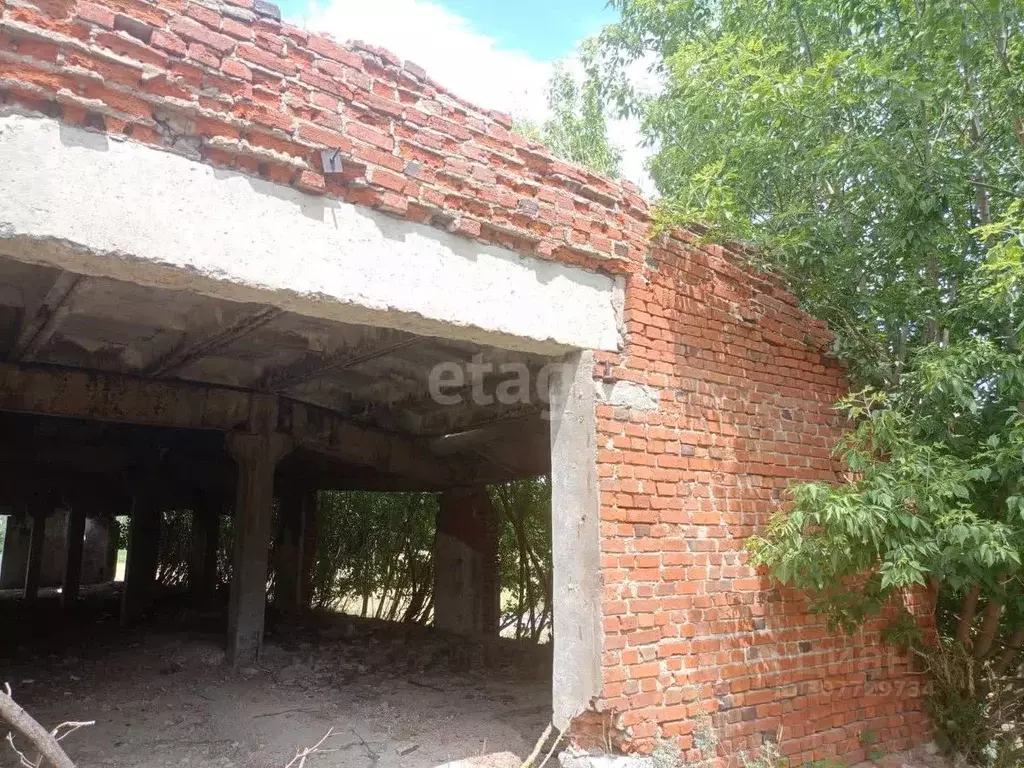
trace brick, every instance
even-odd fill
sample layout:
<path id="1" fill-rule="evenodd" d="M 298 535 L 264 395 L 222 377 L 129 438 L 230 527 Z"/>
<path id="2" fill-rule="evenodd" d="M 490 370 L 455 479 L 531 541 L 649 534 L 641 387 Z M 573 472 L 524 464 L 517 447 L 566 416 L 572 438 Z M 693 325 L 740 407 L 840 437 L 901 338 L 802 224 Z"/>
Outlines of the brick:
<path id="1" fill-rule="evenodd" d="M 220 64 L 220 59 L 210 50 L 201 44 L 193 43 L 188 46 L 187 54 L 188 58 L 211 68 L 219 68 Z"/>
<path id="2" fill-rule="evenodd" d="M 298 130 L 298 136 L 302 140 L 335 148 L 344 150 L 346 152 L 350 151 L 352 143 L 348 138 L 340 134 L 318 126 L 309 124 L 301 124 Z"/>
<path id="3" fill-rule="evenodd" d="M 107 29 L 114 29 L 115 15 L 109 8 L 90 2 L 83 0 L 79 0 L 76 7 L 75 12 L 76 17 L 85 20 L 103 27 Z"/>
<path id="4" fill-rule="evenodd" d="M 221 70 L 224 74 L 249 81 L 253 80 L 253 73 L 246 65 L 236 59 L 226 58 L 221 62 Z"/>
<path id="5" fill-rule="evenodd" d="M 224 18 L 221 25 L 221 32 L 236 38 L 244 40 L 255 40 L 255 31 L 251 25 L 240 22 L 230 18 Z"/>
<path id="6" fill-rule="evenodd" d="M 394 141 L 392 137 L 382 132 L 358 122 L 352 122 L 348 123 L 345 127 L 345 132 L 350 136 L 373 145 L 379 148 L 391 151 L 394 147 Z"/>
<path id="7" fill-rule="evenodd" d="M 172 54 L 183 57 L 187 55 L 187 46 L 183 40 L 173 33 L 159 29 L 154 31 L 151 39 L 151 43 L 154 47 L 163 49 Z"/>
<path id="8" fill-rule="evenodd" d="M 323 175 L 309 170 L 302 171 L 297 182 L 297 186 L 304 191 L 317 194 L 322 194 L 326 188 L 326 183 Z"/>
<path id="9" fill-rule="evenodd" d="M 250 43 L 238 44 L 236 54 L 242 59 L 269 70 L 286 75 L 292 75 L 296 73 L 297 67 L 291 60 L 267 52 Z"/>
<path id="10" fill-rule="evenodd" d="M 362 57 L 350 50 L 328 39 L 318 35 L 314 35 L 309 38 L 308 46 L 310 51 L 348 66 L 360 70 L 364 67 Z"/>
<path id="11" fill-rule="evenodd" d="M 216 30 L 220 29 L 222 21 L 222 16 L 218 13 L 204 6 L 194 3 L 189 3 L 185 8 L 185 14 L 208 27 L 212 30 Z"/>
<path id="12" fill-rule="evenodd" d="M 197 42 L 223 55 L 233 51 L 237 43 L 233 38 L 212 31 L 193 19 L 179 16 L 174 18 L 171 23 L 170 30 L 182 38 Z"/>

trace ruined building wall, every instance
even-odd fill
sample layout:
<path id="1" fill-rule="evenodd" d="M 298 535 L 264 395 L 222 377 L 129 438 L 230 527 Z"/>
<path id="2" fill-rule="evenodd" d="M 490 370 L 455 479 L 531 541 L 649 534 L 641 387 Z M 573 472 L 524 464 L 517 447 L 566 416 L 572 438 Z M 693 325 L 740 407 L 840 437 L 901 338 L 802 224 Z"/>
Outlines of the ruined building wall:
<path id="1" fill-rule="evenodd" d="M 835 479 L 830 451 L 840 431 L 831 404 L 842 389 L 841 373 L 825 354 L 827 335 L 776 282 L 737 268 L 735 257 L 718 247 L 693 244 L 683 232 L 651 242 L 649 209 L 635 188 L 568 165 L 512 131 L 509 116 L 476 108 L 446 91 L 417 66 L 371 46 L 339 43 L 280 21 L 276 8 L 260 0 L 0 0 L 0 109 L 32 111 L 142 145 L 366 207 L 526 254 L 616 275 L 626 282 L 622 351 L 596 354 L 598 468 L 601 485 L 603 685 L 593 713 L 579 718 L 578 737 L 615 738 L 624 748 L 650 752 L 660 738 L 694 749 L 694 730 L 709 721 L 729 754 L 752 748 L 781 731 L 784 752 L 806 761 L 830 754 L 856 755 L 870 739 L 883 748 L 899 748 L 923 733 L 918 680 L 903 658 L 882 649 L 877 624 L 850 638 L 830 633 L 797 596 L 780 593 L 748 566 L 743 542 L 767 517 L 791 479 Z"/>
<path id="2" fill-rule="evenodd" d="M 910 668 L 908 655 L 881 643 L 882 619 L 850 637 L 828 629 L 799 596 L 773 587 L 769 579 L 749 566 L 745 540 L 768 522 L 790 481 L 838 480 L 833 451 L 842 430 L 833 404 L 843 391 L 842 370 L 826 353 L 830 339 L 822 323 L 808 319 L 778 281 L 741 270 L 720 246 L 692 245 L 682 234 L 657 240 L 643 269 L 630 276 L 625 299 L 626 344 L 621 354 L 600 353 L 595 374 L 605 398 L 598 411 L 604 628 L 603 696 L 597 708 L 610 714 L 586 719 L 590 736 L 617 738 L 642 751 L 652 750 L 660 739 L 677 738 L 691 761 L 703 758 L 695 747 L 717 740 L 729 755 L 751 752 L 781 737 L 781 752 L 804 763 L 840 754 L 857 763 L 872 749 L 905 749 L 928 732 L 921 705 L 923 679 Z M 910 609 L 925 617 L 929 607 L 921 602 Z"/>

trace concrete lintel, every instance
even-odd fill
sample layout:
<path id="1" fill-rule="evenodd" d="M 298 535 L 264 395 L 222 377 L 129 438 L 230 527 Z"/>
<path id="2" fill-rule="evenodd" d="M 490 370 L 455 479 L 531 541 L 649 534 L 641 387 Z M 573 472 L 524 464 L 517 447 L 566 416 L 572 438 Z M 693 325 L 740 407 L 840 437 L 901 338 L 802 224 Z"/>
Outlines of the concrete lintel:
<path id="1" fill-rule="evenodd" d="M 39 367 L 24 367 L 0 364 L 0 410 L 174 428 L 226 431 L 248 428 L 257 403 L 271 402 L 280 414 L 275 427 L 302 447 L 345 463 L 370 467 L 385 474 L 415 478 L 428 487 L 444 487 L 454 473 L 452 463 L 432 455 L 426 447 L 415 440 L 350 423 L 332 411 L 270 395 L 215 386 L 167 380 L 155 381 L 114 374 Z"/>
<path id="2" fill-rule="evenodd" d="M 623 279 L 533 257 L 324 197 L 313 196 L 240 173 L 219 169 L 130 141 L 117 140 L 51 119 L 8 111 L 0 117 L 0 249 L 17 260 L 157 287 L 186 290 L 233 301 L 267 304 L 310 317 L 396 329 L 545 354 L 562 354 L 572 348 L 613 350 L 619 346 Z"/>

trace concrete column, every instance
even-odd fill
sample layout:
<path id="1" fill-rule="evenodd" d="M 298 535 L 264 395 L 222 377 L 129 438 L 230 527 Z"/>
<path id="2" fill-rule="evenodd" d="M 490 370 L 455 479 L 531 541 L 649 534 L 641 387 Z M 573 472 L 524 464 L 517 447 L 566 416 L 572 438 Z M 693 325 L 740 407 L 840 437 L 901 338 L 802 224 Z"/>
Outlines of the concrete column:
<path id="1" fill-rule="evenodd" d="M 43 549 L 40 586 L 60 586 L 63 582 L 66 560 L 67 532 L 69 521 L 69 510 L 62 506 L 57 505 L 48 513 Z"/>
<path id="2" fill-rule="evenodd" d="M 121 624 L 128 625 L 136 622 L 149 607 L 152 601 L 158 563 L 161 522 L 161 513 L 155 479 L 150 478 L 148 482 L 140 479 L 134 484 L 129 529 L 129 536 L 121 610 Z"/>
<path id="3" fill-rule="evenodd" d="M 109 517 L 98 515 L 86 518 L 84 546 L 82 557 L 81 584 L 95 584 L 109 581 L 112 577 L 109 573 L 108 563 L 109 543 L 111 521 Z"/>
<path id="4" fill-rule="evenodd" d="M 254 663 L 258 657 L 263 635 L 274 476 L 276 465 L 291 449 L 291 442 L 286 436 L 272 432 L 269 427 L 262 433 L 233 433 L 228 436 L 227 445 L 238 466 L 234 524 L 234 546 L 233 569 L 229 606 L 227 659 L 234 666 Z M 276 423 L 276 414 L 265 420 L 268 425 Z"/>
<path id="5" fill-rule="evenodd" d="M 19 514 L 13 514 L 8 517 L 6 534 L 0 566 L 0 589 L 9 589 L 23 587 L 30 550 L 31 522 L 31 517 L 24 514 L 19 509 Z"/>
<path id="6" fill-rule="evenodd" d="M 43 551 L 46 538 L 46 523 L 50 505 L 45 497 L 37 497 L 29 501 L 29 518 L 31 522 L 30 544 L 25 573 L 23 599 L 28 602 L 34 602 L 37 598 L 42 572 Z"/>
<path id="7" fill-rule="evenodd" d="M 601 694 L 603 644 L 599 514 L 600 502 L 597 468 L 597 424 L 593 353 L 580 352 L 565 359 L 565 376 L 551 376 L 549 396 L 550 409 L 553 573 L 553 724 L 563 732 L 578 714 L 587 710 L 591 701 Z"/>
<path id="8" fill-rule="evenodd" d="M 307 532 L 315 523 L 316 492 L 299 486 L 288 487 L 280 498 L 277 535 L 275 545 L 275 604 L 284 612 L 297 612 L 308 606 L 311 559 L 305 551 L 311 537 L 315 544 L 315 536 L 310 537 Z"/>
<path id="9" fill-rule="evenodd" d="M 215 589 L 217 568 L 216 563 L 219 533 L 221 503 L 218 498 L 203 494 L 193 506 L 192 515 L 191 546 L 188 579 L 191 596 L 197 608 L 206 608 L 210 606 Z"/>
<path id="10" fill-rule="evenodd" d="M 80 585 L 83 560 L 85 528 L 86 522 L 86 506 L 76 501 L 69 512 L 65 552 L 66 556 L 64 574 L 61 593 L 61 606 L 66 611 L 72 608 L 78 597 Z"/>
<path id="11" fill-rule="evenodd" d="M 466 635 L 497 635 L 500 615 L 500 585 L 497 550 L 497 529 L 494 509 L 484 486 L 473 487 L 452 489 L 441 494 L 434 553 L 435 586 L 434 595 L 435 626 L 443 630 Z"/>

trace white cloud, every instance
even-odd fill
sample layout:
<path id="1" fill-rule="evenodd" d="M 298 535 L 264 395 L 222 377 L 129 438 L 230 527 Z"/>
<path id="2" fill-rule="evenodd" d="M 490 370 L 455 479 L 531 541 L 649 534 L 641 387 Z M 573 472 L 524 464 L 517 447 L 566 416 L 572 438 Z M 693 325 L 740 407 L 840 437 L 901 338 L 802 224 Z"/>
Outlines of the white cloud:
<path id="1" fill-rule="evenodd" d="M 458 96 L 482 107 L 503 111 L 515 117 L 538 121 L 547 116 L 546 90 L 555 61 L 537 59 L 522 51 L 505 48 L 495 39 L 475 29 L 469 20 L 430 0 L 326 0 L 320 3 L 311 2 L 308 11 L 293 20 L 308 29 L 327 31 L 340 40 L 359 40 L 388 49 L 400 57 L 422 66 L 434 80 Z M 609 131 L 611 137 L 624 151 L 623 176 L 649 190 L 652 186 L 643 167 L 648 152 L 640 147 L 638 127 L 631 122 L 613 121 Z"/>

